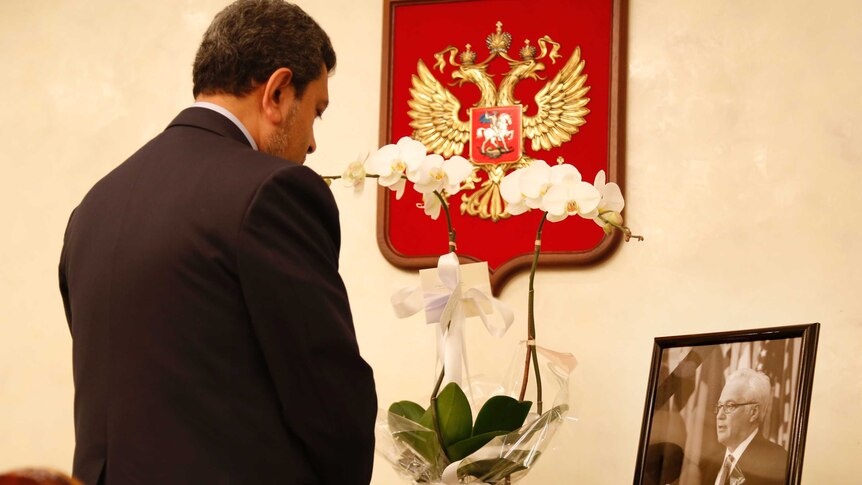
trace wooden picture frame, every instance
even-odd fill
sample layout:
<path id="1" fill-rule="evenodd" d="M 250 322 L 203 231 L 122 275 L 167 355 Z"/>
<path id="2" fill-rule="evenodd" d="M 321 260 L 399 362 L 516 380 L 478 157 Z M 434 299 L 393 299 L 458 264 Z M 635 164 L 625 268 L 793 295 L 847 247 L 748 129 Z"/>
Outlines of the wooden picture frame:
<path id="1" fill-rule="evenodd" d="M 780 483 L 799 484 L 801 479 L 802 463 L 820 323 L 715 333 L 655 338 L 634 481 L 634 485 L 661 484 L 695 485 L 714 484 L 730 447 L 743 452 L 728 474 L 730 483 L 745 483 L 749 485 Z M 764 388 L 763 374 L 769 378 L 769 398 L 765 404 L 755 402 L 756 386 L 740 369 L 752 369 Z M 786 454 L 785 464 L 781 467 L 782 449 Z M 759 423 L 758 433 L 747 431 Z M 748 441 L 741 441 L 744 435 L 748 436 Z"/>
<path id="2" fill-rule="evenodd" d="M 515 25 L 514 17 L 535 15 L 553 22 L 565 17 L 570 27 L 556 32 L 580 32 L 585 36 L 588 30 L 576 28 L 576 22 L 590 22 L 581 15 L 562 14 L 548 7 L 550 1 L 571 8 L 583 6 L 587 12 L 602 10 L 607 26 L 599 38 L 608 51 L 583 50 L 593 85 L 588 124 L 593 132 L 602 132 L 601 138 L 577 133 L 566 146 L 545 153 L 551 164 L 562 154 L 581 170 L 585 179 L 591 182 L 598 169 L 605 170 L 609 182 L 615 182 L 625 191 L 624 184 L 627 0 L 554 0 L 525 3 L 518 0 L 384 0 L 381 78 L 380 145 L 395 143 L 399 137 L 410 135 L 403 119 L 409 108 L 402 98 L 410 85 L 410 72 L 414 72 L 417 58 L 422 58 L 430 68 L 433 64 L 432 55 L 448 44 L 462 47 L 466 38 L 478 51 L 497 19 L 511 26 L 515 45 L 510 53 L 515 57 L 525 37 L 534 40 L 546 32 L 542 28 L 530 33 Z M 502 287 L 513 275 L 531 266 L 535 231 L 540 215 L 538 211 L 518 216 L 520 228 L 510 220 L 494 224 L 476 217 L 455 215 L 458 235 L 458 252 L 462 262 L 488 261 L 492 291 L 498 295 Z M 392 193 L 381 187 L 378 192 L 377 242 L 382 254 L 394 266 L 406 269 L 421 269 L 435 266 L 440 255 L 446 252 L 447 244 L 444 220 L 428 221 L 421 211 L 408 217 L 418 219 L 407 224 L 396 206 L 403 205 L 415 211 L 416 202 L 409 185 L 403 200 L 396 202 Z M 539 264 L 543 267 L 572 267 L 596 264 L 610 256 L 621 242 L 621 234 L 606 235 L 590 221 L 572 218 L 558 224 L 547 224 Z M 409 31 L 421 31 L 423 47 L 421 54 L 400 55 L 404 44 L 416 41 L 397 37 L 398 26 L 411 21 Z M 447 11 L 445 23 L 425 16 L 421 21 L 409 20 L 405 12 L 422 8 Z M 461 7 L 484 5 L 491 14 L 486 18 L 466 18 Z M 587 139 L 603 155 L 594 157 L 584 155 L 585 161 L 577 158 L 586 151 L 582 147 L 571 148 Z M 551 79 L 569 57 L 548 65 L 543 79 Z M 448 74 L 433 70 L 438 80 L 458 95 L 457 87 L 450 87 Z M 570 39 L 558 39 L 564 46 L 563 55 L 567 57 L 578 43 Z M 465 97 L 461 102 L 464 119 L 472 101 Z M 522 95 L 524 105 L 534 104 L 531 93 Z M 471 34 L 460 39 L 451 33 L 466 31 Z M 469 157 L 468 149 L 461 156 Z M 419 242 L 407 244 L 406 239 Z"/>

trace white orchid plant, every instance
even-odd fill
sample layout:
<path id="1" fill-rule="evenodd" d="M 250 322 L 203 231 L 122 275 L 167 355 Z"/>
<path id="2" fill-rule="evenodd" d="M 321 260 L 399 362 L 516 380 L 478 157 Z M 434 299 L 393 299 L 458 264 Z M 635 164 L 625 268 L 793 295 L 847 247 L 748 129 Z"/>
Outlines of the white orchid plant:
<path id="1" fill-rule="evenodd" d="M 388 409 L 388 429 L 392 439 L 400 444 L 399 453 L 390 459 L 399 471 L 417 482 L 467 483 L 476 480 L 486 483 L 510 483 L 527 472 L 537 454 L 537 447 L 526 453 L 516 446 L 544 441 L 549 423 L 558 420 L 566 410 L 559 406 L 543 414 L 542 383 L 537 352 L 562 355 L 536 345 L 536 328 L 534 314 L 534 280 L 539 258 L 543 225 L 546 221 L 559 222 L 575 215 L 592 220 L 608 234 L 619 229 L 627 240 L 644 238 L 633 235 L 623 222 L 624 199 L 617 183 L 607 183 L 604 171 L 599 171 L 592 184 L 584 181 L 577 168 L 560 160 L 553 167 L 541 160 L 533 160 L 528 166 L 509 173 L 500 183 L 500 192 L 507 205 L 506 211 L 513 216 L 538 209 L 544 213 L 538 225 L 529 282 L 526 352 L 521 388 L 517 399 L 507 396 L 496 396 L 489 399 L 478 413 L 474 424 L 468 399 L 457 383 L 451 382 L 440 391 L 447 369 L 443 364 L 427 408 L 410 401 L 398 401 Z M 363 160 L 351 162 L 341 175 L 323 177 L 327 184 L 338 178 L 360 195 L 368 178 L 376 178 L 379 185 L 395 192 L 397 200 L 401 198 L 408 182 L 422 195 L 422 207 L 426 215 L 436 220 L 442 211 L 447 217 L 450 254 L 442 256 L 438 267 L 441 272 L 446 257 L 457 265 L 456 234 L 452 224 L 448 199 L 459 192 L 474 172 L 472 164 L 459 155 L 446 159 L 436 154 L 428 154 L 424 144 L 404 136 L 396 144 L 385 145 Z M 531 363 L 536 377 L 536 413 L 533 420 L 525 425 L 533 403 L 524 401 Z M 493 451 L 491 456 L 480 452 L 486 449 L 508 449 L 505 453 Z"/>
<path id="2" fill-rule="evenodd" d="M 513 171 L 504 178 L 500 185 L 501 195 L 507 204 L 507 212 L 515 216 L 536 208 L 544 213 L 537 230 L 528 290 L 528 342 L 536 342 L 536 330 L 534 312 L 534 279 L 541 247 L 542 231 L 545 221 L 558 222 L 575 215 L 592 220 L 608 234 L 620 229 L 626 241 L 632 239 L 643 240 L 642 236 L 633 235 L 630 229 L 624 225 L 621 213 L 625 204 L 620 188 L 615 182 L 607 183 L 604 170 L 599 171 L 593 184 L 583 181 L 580 173 L 574 166 L 561 162 L 552 167 L 542 160 L 535 160 L 529 166 Z M 537 382 L 537 409 L 541 415 L 542 409 L 541 377 L 535 345 L 527 345 L 526 363 L 532 360 Z M 527 364 L 519 397 L 523 400 L 526 389 L 528 373 Z"/>

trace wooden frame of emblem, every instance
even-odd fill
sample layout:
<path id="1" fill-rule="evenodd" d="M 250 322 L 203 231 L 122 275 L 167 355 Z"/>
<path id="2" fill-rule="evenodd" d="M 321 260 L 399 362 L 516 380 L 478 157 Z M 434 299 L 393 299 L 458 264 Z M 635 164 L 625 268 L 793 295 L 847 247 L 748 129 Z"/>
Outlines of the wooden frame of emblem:
<path id="1" fill-rule="evenodd" d="M 609 0 L 612 4 L 611 54 L 608 116 L 609 120 L 608 161 L 607 173 L 608 181 L 616 182 L 624 191 L 625 115 L 625 81 L 627 56 L 626 44 L 628 0 Z M 465 1 L 480 2 L 490 2 L 494 0 L 383 0 L 383 27 L 381 77 L 381 97 L 379 142 L 381 146 L 392 142 L 391 117 L 392 113 L 393 81 L 391 76 L 393 57 L 393 36 L 396 7 L 411 5 L 456 3 Z M 398 252 L 389 239 L 390 230 L 388 216 L 389 193 L 385 188 L 378 188 L 377 241 L 382 254 L 394 266 L 405 269 L 419 269 L 435 266 L 439 255 L 410 257 Z M 611 255 L 622 239 L 622 235 L 617 231 L 610 236 L 605 236 L 593 249 L 576 252 L 543 252 L 539 258 L 539 265 L 543 267 L 584 266 L 598 263 Z M 490 279 L 494 294 L 498 294 L 505 283 L 516 273 L 529 268 L 532 263 L 532 254 L 522 254 L 507 261 L 491 272 Z M 462 262 L 472 262 L 478 259 L 460 255 Z M 470 153 L 464 153 L 465 159 Z"/>

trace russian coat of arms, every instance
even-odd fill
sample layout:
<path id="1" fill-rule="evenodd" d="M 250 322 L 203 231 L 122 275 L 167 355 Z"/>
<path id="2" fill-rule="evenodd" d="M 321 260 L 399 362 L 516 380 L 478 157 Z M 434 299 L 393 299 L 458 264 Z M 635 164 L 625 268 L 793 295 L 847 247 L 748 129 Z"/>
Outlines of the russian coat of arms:
<path id="1" fill-rule="evenodd" d="M 569 142 L 586 122 L 589 87 L 579 46 L 554 77 L 548 80 L 541 75 L 546 68 L 545 61 L 555 63 L 562 57 L 558 52 L 561 46 L 547 35 L 537 40 L 538 49 L 526 38 L 517 59 L 509 56 L 513 35 L 502 30 L 502 22 L 497 22 L 496 31 L 487 36 L 486 43 L 489 54 L 483 61 L 477 62 L 478 55 L 468 43 L 463 52 L 451 46 L 436 54 L 434 68 L 443 73 L 447 63 L 456 69 L 451 73 L 455 85 L 474 84 L 480 92 L 479 101 L 468 110 L 469 120 L 461 119 L 462 103 L 434 75 L 420 58 L 417 64 L 417 73 L 413 76 L 409 104 L 410 127 L 414 130 L 413 137 L 427 146 L 429 150 L 447 157 L 464 154 L 465 145 L 469 144 L 469 157 L 476 169 L 460 205 L 461 213 L 495 221 L 508 217 L 499 192 L 499 183 L 507 172 L 530 164 L 533 159 L 524 153 L 523 146 L 528 140 L 533 151 L 550 150 Z M 531 107 L 516 99 L 515 89 L 519 82 L 526 79 L 546 82 L 533 99 L 535 104 Z M 489 63 L 498 58 L 505 60 L 511 68 L 497 84 L 488 72 Z M 488 173 L 484 179 L 476 174 L 479 170 Z"/>

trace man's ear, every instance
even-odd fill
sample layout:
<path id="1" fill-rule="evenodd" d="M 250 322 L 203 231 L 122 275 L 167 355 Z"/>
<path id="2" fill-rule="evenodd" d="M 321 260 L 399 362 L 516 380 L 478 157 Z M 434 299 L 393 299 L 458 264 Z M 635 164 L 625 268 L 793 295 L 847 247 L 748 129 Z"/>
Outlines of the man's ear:
<path id="1" fill-rule="evenodd" d="M 262 96 L 261 104 L 262 112 L 268 121 L 276 125 L 281 123 L 287 115 L 289 107 L 295 102 L 296 94 L 295 88 L 292 83 L 292 72 L 289 68 L 283 67 L 273 72 L 264 86 Z"/>
<path id="2" fill-rule="evenodd" d="M 756 423 L 760 421 L 761 414 L 762 412 L 761 406 L 759 403 L 753 406 L 752 405 L 752 410 L 750 414 L 749 421 L 753 423 Z"/>

